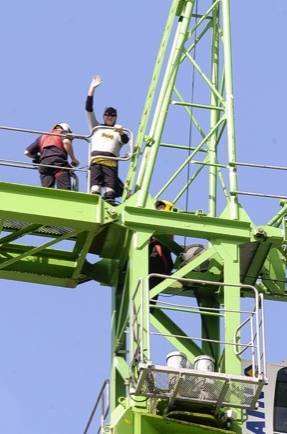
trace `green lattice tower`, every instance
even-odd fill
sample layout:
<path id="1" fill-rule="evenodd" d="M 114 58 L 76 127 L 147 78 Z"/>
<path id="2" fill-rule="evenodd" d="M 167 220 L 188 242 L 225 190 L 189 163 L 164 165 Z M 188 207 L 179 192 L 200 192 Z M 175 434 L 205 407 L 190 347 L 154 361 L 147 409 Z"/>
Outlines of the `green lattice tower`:
<path id="1" fill-rule="evenodd" d="M 140 377 L 139 367 L 133 355 L 140 349 L 141 361 L 151 361 L 149 338 L 145 328 L 150 324 L 160 334 L 165 336 L 174 349 L 185 353 L 191 363 L 199 354 L 213 355 L 223 376 L 240 376 L 242 372 L 241 362 L 230 344 L 223 347 L 218 342 L 223 335 L 225 342 L 231 342 L 241 321 L 239 312 L 241 296 L 252 297 L 252 284 L 269 299 L 285 299 L 285 286 L 277 283 L 285 279 L 284 254 L 285 231 L 280 227 L 285 225 L 286 206 L 265 226 L 256 228 L 237 201 L 236 149 L 234 123 L 229 0 L 198 1 L 198 10 L 194 0 L 173 0 L 169 12 L 139 128 L 136 144 L 136 151 L 131 163 L 122 204 L 114 208 L 97 196 L 79 193 L 0 183 L 1 200 L 0 217 L 4 234 L 0 240 L 0 278 L 70 287 L 92 280 L 114 288 L 112 323 L 111 417 L 105 431 L 115 434 L 191 433 L 226 432 L 217 425 L 209 406 L 200 412 L 190 401 L 185 409 L 189 416 L 184 422 L 165 418 L 169 399 L 152 399 L 139 387 L 142 394 L 131 395 L 131 378 L 136 382 Z M 171 236 L 192 237 L 208 240 L 208 249 L 182 267 L 176 267 L 172 277 L 215 282 L 217 291 L 211 284 L 203 287 L 193 282 L 183 293 L 191 297 L 201 287 L 199 300 L 202 319 L 202 338 L 210 338 L 199 345 L 190 339 L 186 340 L 184 330 L 161 309 L 155 308 L 150 312 L 147 299 L 165 292 L 171 293 L 178 291 L 167 278 L 149 292 L 147 287 L 149 238 L 154 235 L 177 256 L 183 249 Z M 182 171 L 193 161 L 196 154 L 205 156 L 195 163 L 197 167 L 173 199 L 176 203 L 185 193 L 192 182 L 207 168 L 206 184 L 208 185 L 207 212 L 162 212 L 154 209 L 155 199 L 175 190 L 180 185 L 175 183 Z M 183 145 L 162 143 L 163 134 L 168 130 L 170 110 L 176 108 L 188 116 L 200 139 L 198 143 L 187 143 Z M 159 149 L 166 147 L 173 148 L 173 153 L 187 151 L 189 155 L 175 171 L 171 160 L 165 166 L 165 172 L 169 171 L 169 178 L 155 195 L 152 174 L 160 169 Z M 190 100 L 180 88 L 192 75 L 192 70 L 206 87 L 203 102 Z M 226 209 L 218 216 L 217 183 L 222 185 L 226 203 Z M 222 329 L 219 315 L 207 315 L 207 308 L 217 308 L 221 303 L 225 309 L 225 325 Z M 73 240 L 73 249 L 54 249 L 55 245 L 64 240 Z M 226 164 L 217 163 L 219 145 L 225 150 Z M 95 265 L 86 260 L 88 253 L 101 256 Z M 224 184 L 221 169 L 227 169 L 229 176 L 228 187 Z M 232 424 L 233 431 L 241 432 L 241 423 L 239 419 Z M 201 67 L 195 55 L 195 47 L 205 60 Z M 134 320 L 141 333 L 141 342 L 133 329 Z M 30 245 L 16 241 L 27 235 Z M 39 237 L 45 239 L 40 245 Z M 241 282 L 245 287 L 236 287 Z M 237 418 L 242 415 L 237 409 Z"/>

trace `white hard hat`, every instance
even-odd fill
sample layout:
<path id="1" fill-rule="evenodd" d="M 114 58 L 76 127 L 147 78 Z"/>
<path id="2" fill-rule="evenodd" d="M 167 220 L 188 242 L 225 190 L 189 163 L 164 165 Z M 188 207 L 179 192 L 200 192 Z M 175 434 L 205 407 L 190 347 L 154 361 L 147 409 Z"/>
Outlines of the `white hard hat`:
<path id="1" fill-rule="evenodd" d="M 72 131 L 70 125 L 67 123 L 61 122 L 63 123 L 57 123 L 53 128 L 53 129 L 57 127 L 58 126 L 60 126 L 63 130 L 64 132 L 68 133 L 72 133 Z"/>

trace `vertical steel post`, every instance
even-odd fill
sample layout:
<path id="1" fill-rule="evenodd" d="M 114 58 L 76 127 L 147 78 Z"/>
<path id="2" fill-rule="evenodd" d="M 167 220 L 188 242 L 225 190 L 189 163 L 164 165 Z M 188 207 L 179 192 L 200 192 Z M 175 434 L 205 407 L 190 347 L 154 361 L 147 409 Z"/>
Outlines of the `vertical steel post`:
<path id="1" fill-rule="evenodd" d="M 138 183 L 140 187 L 140 193 L 138 197 L 138 206 L 144 206 L 148 195 L 148 191 L 158 152 L 162 133 L 164 125 L 167 115 L 171 97 L 176 78 L 177 71 L 179 67 L 182 50 L 188 34 L 189 24 L 191 19 L 194 2 L 193 0 L 187 0 L 183 8 L 179 21 L 173 45 L 164 77 L 156 107 L 149 135 L 152 140 L 151 146 L 147 146 L 145 150 L 144 159 L 141 170 Z"/>
<path id="2" fill-rule="evenodd" d="M 211 78 L 212 83 L 218 90 L 219 62 L 219 7 L 218 5 L 213 8 L 213 33 L 212 37 Z M 215 217 L 217 213 L 217 174 L 218 170 L 216 166 L 209 166 L 209 215 Z M 216 134 L 211 137 L 208 144 L 208 157 L 209 163 L 213 164 L 217 162 L 217 153 L 216 144 L 218 135 Z M 211 129 L 218 123 L 219 117 L 219 110 L 211 110 L 210 125 Z M 216 95 L 211 91 L 211 106 L 219 106 L 219 101 Z"/>
<path id="3" fill-rule="evenodd" d="M 141 118 L 138 132 L 136 140 L 136 152 L 131 162 L 125 184 L 125 190 L 123 196 L 124 201 L 126 197 L 129 189 L 131 189 L 133 184 L 136 173 L 137 158 L 143 142 L 155 95 L 157 88 L 162 67 L 169 41 L 172 34 L 172 29 L 179 6 L 179 0 L 173 0 L 163 34 L 156 60 L 155 65 L 147 95 Z"/>
<path id="4" fill-rule="evenodd" d="M 241 288 L 239 287 L 228 286 L 228 283 L 238 285 L 240 282 L 240 255 L 239 246 L 234 242 L 221 244 L 223 259 L 224 257 L 224 282 L 228 282 L 224 289 L 224 307 L 226 311 L 225 314 L 225 342 L 234 342 L 234 338 L 237 330 L 240 324 L 240 295 Z M 230 345 L 225 345 L 224 356 L 224 364 L 225 368 L 224 370 L 227 374 L 240 375 L 242 369 L 240 357 L 237 357 L 234 346 Z M 242 427 L 240 422 L 235 422 L 231 429 L 238 433 L 241 433 Z"/>
<path id="5" fill-rule="evenodd" d="M 238 219 L 239 210 L 237 197 L 233 192 L 237 191 L 237 172 L 236 168 L 233 164 L 236 160 L 236 142 L 235 133 L 234 110 L 233 80 L 232 77 L 232 65 L 231 42 L 230 13 L 230 0 L 222 0 L 222 10 L 223 32 L 224 60 L 225 83 L 226 93 L 226 109 L 228 157 L 230 166 L 229 171 L 229 178 L 231 195 L 229 204 L 230 208 L 230 217 L 233 219 Z"/>
<path id="6" fill-rule="evenodd" d="M 129 269 L 129 277 L 128 281 L 129 289 L 129 301 L 134 300 L 136 316 L 136 322 L 140 330 L 142 330 L 142 324 L 146 324 L 148 319 L 149 311 L 147 304 L 142 302 L 144 295 L 144 284 L 139 284 L 141 280 L 149 274 L 149 241 L 151 234 L 144 232 L 135 232 L 132 237 L 130 249 L 129 264 L 128 271 Z M 140 342 L 137 342 L 132 337 L 130 353 L 133 354 L 139 343 L 140 343 L 144 355 L 149 359 L 149 351 L 148 340 L 144 339 Z M 135 397 L 133 402 L 136 406 L 139 403 L 140 407 L 145 407 L 146 402 Z M 137 339 L 141 339 L 139 335 Z"/>

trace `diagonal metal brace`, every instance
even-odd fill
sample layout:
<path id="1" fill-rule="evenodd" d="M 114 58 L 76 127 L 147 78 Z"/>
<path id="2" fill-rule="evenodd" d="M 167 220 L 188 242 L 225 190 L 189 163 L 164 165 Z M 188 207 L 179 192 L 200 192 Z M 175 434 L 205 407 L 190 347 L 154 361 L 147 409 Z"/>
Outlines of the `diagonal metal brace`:
<path id="1" fill-rule="evenodd" d="M 4 262 L 4 263 L 0 264 L 0 270 L 5 268 L 15 263 L 28 256 L 32 256 L 41 251 L 52 245 L 59 243 L 59 242 L 77 235 L 78 231 L 73 231 L 71 232 L 63 235 L 46 243 L 45 243 L 30 250 L 26 251 L 22 254 L 21 254 L 16 257 Z"/>

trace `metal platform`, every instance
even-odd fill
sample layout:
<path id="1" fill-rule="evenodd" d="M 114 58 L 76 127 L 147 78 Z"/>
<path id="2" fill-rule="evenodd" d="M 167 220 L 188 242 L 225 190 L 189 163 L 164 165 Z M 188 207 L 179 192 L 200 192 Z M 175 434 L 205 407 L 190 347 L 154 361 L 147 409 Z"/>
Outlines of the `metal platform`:
<path id="1" fill-rule="evenodd" d="M 55 237 L 60 236 L 64 234 L 67 234 L 74 231 L 71 228 L 67 227 L 45 226 L 42 226 L 37 229 L 33 231 L 33 233 L 38 235 L 45 236 L 51 236 Z M 24 229 L 29 227 L 30 223 L 25 222 L 23 221 L 10 219 L 6 219 L 2 221 L 1 221 L 3 228 L 4 231 L 16 231 Z"/>
<path id="2" fill-rule="evenodd" d="M 243 376 L 237 376 L 214 372 L 208 372 L 182 368 L 175 370 L 166 366 L 141 364 L 139 368 L 139 376 L 137 384 L 131 390 L 131 394 L 156 398 L 165 398 L 169 400 L 181 400 L 204 404 L 218 408 L 221 406 L 229 406 L 241 408 L 255 408 L 257 400 L 264 385 L 264 381 L 259 378 Z"/>

